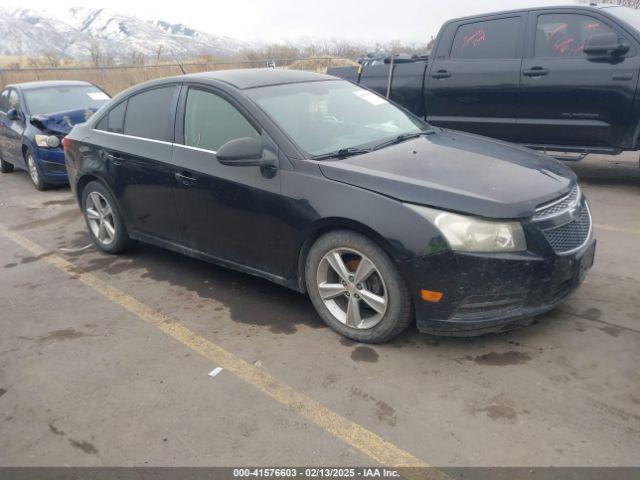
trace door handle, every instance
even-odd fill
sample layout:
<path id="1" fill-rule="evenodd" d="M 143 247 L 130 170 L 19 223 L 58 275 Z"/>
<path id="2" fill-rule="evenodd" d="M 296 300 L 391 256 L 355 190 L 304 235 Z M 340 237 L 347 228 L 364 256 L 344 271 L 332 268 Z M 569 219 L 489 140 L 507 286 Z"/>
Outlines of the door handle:
<path id="1" fill-rule="evenodd" d="M 197 184 L 197 179 L 192 176 L 188 173 L 187 172 L 184 172 L 180 173 L 175 173 L 174 175 L 175 179 L 181 183 L 186 186 L 190 186 L 195 184 L 196 182 Z"/>
<path id="2" fill-rule="evenodd" d="M 432 78 L 437 79 L 443 79 L 451 77 L 451 73 L 449 71 L 445 70 L 438 70 L 438 71 L 432 74 Z"/>
<path id="3" fill-rule="evenodd" d="M 535 66 L 528 69 L 522 71 L 522 75 L 530 77 L 534 77 L 543 76 L 547 75 L 549 72 L 549 70 L 545 68 L 539 66 Z"/>

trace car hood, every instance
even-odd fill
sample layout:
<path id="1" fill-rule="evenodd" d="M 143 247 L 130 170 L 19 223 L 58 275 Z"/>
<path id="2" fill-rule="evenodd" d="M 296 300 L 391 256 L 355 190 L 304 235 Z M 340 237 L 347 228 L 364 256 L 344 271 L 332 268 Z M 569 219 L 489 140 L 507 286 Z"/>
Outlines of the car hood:
<path id="1" fill-rule="evenodd" d="M 491 218 L 514 218 L 529 217 L 537 206 L 569 192 L 576 180 L 575 174 L 567 167 L 556 160 L 528 149 L 496 140 L 465 133 L 436 129 L 435 133 L 368 153 L 319 163 L 321 172 L 330 179 L 374 191 L 401 201 Z"/>
<path id="2" fill-rule="evenodd" d="M 97 110 L 95 109 L 77 109 L 68 111 L 45 114 L 32 115 L 29 120 L 35 127 L 46 132 L 56 134 L 68 134 L 75 124 L 86 122 Z"/>

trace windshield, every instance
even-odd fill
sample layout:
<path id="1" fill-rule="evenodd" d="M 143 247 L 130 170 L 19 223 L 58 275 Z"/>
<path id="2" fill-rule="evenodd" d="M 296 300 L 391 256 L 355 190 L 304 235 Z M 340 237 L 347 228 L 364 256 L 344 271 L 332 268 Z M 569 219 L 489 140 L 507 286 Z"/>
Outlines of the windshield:
<path id="1" fill-rule="evenodd" d="M 420 132 L 429 125 L 406 113 L 383 98 L 369 91 L 345 81 L 321 81 L 304 83 L 272 86 L 252 89 L 245 91 L 304 151 L 311 155 L 321 155 L 347 148 L 364 146 L 403 134 Z"/>
<path id="2" fill-rule="evenodd" d="M 633 9 L 628 7 L 615 6 L 611 7 L 606 7 L 606 11 L 614 16 L 627 23 L 636 29 L 640 31 L 640 10 Z"/>
<path id="3" fill-rule="evenodd" d="M 59 87 L 47 87 L 34 89 L 24 90 L 24 96 L 28 111 L 31 115 L 46 114 L 83 109 L 92 109 L 96 110 L 110 99 L 103 91 L 93 86 L 61 86 Z"/>

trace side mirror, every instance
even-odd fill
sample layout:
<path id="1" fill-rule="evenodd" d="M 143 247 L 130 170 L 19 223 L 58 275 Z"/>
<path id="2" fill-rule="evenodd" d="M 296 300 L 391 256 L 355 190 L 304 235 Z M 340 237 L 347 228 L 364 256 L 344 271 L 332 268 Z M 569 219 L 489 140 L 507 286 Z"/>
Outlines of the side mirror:
<path id="1" fill-rule="evenodd" d="M 630 47 L 627 43 L 621 42 L 616 34 L 612 32 L 596 34 L 589 37 L 584 47 L 584 51 L 587 56 L 616 57 L 623 55 L 629 51 Z"/>
<path id="2" fill-rule="evenodd" d="M 7 111 L 7 119 L 11 121 L 16 121 L 20 120 L 20 115 L 17 109 L 16 108 L 12 108 Z"/>
<path id="3" fill-rule="evenodd" d="M 264 147 L 262 141 L 251 137 L 243 137 L 229 141 L 221 146 L 218 150 L 216 154 L 218 160 L 221 164 L 231 166 L 260 166 L 264 164 L 263 155 Z"/>

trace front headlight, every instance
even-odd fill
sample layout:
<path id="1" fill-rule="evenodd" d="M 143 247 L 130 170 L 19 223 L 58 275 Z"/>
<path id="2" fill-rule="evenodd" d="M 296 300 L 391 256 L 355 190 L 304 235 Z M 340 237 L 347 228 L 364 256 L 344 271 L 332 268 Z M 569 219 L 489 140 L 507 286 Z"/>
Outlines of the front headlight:
<path id="1" fill-rule="evenodd" d="M 48 135 L 36 134 L 35 136 L 35 140 L 38 147 L 49 148 L 57 148 L 60 144 L 60 139 L 56 136 L 52 135 Z"/>
<path id="2" fill-rule="evenodd" d="M 516 221 L 495 221 L 457 214 L 411 204 L 404 204 L 409 208 L 434 224 L 440 231 L 447 241 L 452 250 L 468 252 L 513 252 L 526 250 L 526 241 L 521 224 Z"/>

